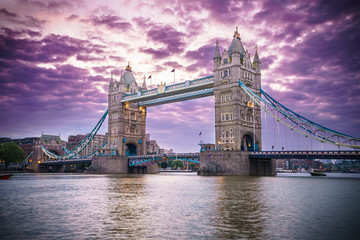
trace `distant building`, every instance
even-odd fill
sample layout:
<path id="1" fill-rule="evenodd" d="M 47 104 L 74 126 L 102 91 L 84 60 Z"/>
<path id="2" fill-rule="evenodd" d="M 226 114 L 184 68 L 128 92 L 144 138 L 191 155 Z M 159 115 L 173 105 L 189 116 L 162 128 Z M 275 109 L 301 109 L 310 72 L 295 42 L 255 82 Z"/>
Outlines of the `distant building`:
<path id="1" fill-rule="evenodd" d="M 101 134 L 96 134 L 93 138 L 92 140 L 79 154 L 80 157 L 85 157 L 89 156 L 101 148 L 107 141 L 107 134 L 103 135 Z M 71 151 L 72 150 L 76 148 L 81 142 L 85 140 L 85 139 L 89 134 L 84 135 L 80 134 L 76 134 L 78 135 L 72 135 L 68 137 L 67 149 Z"/>
<path id="2" fill-rule="evenodd" d="M 276 159 L 276 168 L 279 169 L 286 169 L 286 159 Z"/>

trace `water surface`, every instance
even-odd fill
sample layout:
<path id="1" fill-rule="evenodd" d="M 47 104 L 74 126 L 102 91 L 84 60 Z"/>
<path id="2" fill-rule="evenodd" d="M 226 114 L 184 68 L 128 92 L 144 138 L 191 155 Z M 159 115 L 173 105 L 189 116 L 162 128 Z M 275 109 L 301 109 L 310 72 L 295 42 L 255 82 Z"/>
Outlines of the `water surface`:
<path id="1" fill-rule="evenodd" d="M 83 175 L 61 174 L 16 174 L 9 180 L 0 180 L 0 239 L 182 239 L 358 239 L 360 232 L 360 174 L 330 174 L 326 177 L 312 177 L 308 174 L 280 174 L 276 177 L 212 177 L 198 176 L 193 173 L 162 173 L 154 175 Z"/>

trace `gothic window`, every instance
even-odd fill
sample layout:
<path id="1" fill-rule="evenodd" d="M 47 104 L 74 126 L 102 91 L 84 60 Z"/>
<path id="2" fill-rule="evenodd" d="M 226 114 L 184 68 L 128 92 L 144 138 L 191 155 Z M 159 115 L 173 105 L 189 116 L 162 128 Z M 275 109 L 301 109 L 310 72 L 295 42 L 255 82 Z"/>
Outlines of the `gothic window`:
<path id="1" fill-rule="evenodd" d="M 135 134 L 136 132 L 136 126 L 135 125 L 131 125 L 130 128 L 130 134 Z"/>
<path id="2" fill-rule="evenodd" d="M 220 115 L 222 116 L 222 121 L 224 121 L 224 114 Z"/>
<path id="3" fill-rule="evenodd" d="M 228 64 L 228 59 L 226 57 L 223 62 L 223 64 Z"/>
<path id="4" fill-rule="evenodd" d="M 228 71 L 226 70 L 224 70 L 224 77 L 227 77 L 228 75 Z"/>
<path id="5" fill-rule="evenodd" d="M 230 120 L 229 119 L 229 115 L 227 113 L 226 115 L 226 121 Z"/>
<path id="6" fill-rule="evenodd" d="M 226 95 L 225 101 L 228 101 L 228 95 Z"/>
<path id="7" fill-rule="evenodd" d="M 224 96 L 221 96 L 221 102 L 224 102 Z"/>
<path id="8" fill-rule="evenodd" d="M 231 102 L 232 100 L 232 95 L 229 96 L 230 100 Z"/>
<path id="9" fill-rule="evenodd" d="M 230 120 L 233 120 L 233 114 L 231 112 L 230 116 Z"/>
<path id="10" fill-rule="evenodd" d="M 226 138 L 230 137 L 229 136 L 229 132 L 227 130 L 226 132 Z"/>

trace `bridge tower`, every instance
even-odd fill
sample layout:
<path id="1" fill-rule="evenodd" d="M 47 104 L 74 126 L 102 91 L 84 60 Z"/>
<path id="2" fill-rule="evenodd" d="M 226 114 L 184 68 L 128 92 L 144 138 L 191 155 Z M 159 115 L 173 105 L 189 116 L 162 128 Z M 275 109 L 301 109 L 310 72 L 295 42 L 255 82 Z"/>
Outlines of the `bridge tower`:
<path id="1" fill-rule="evenodd" d="M 146 153 L 146 108 L 138 106 L 138 103 L 121 103 L 123 95 L 127 94 L 136 93 L 142 90 L 146 90 L 145 78 L 141 89 L 137 84 L 133 75 L 131 67 L 128 64 L 123 72 L 119 81 L 114 80 L 112 77 L 108 86 L 108 149 L 112 151 L 116 150 L 118 154 L 123 156 L 130 155 L 141 155 Z"/>
<path id="2" fill-rule="evenodd" d="M 261 63 L 256 49 L 253 61 L 252 62 L 248 51 L 244 49 L 237 27 L 231 44 L 228 50 L 224 49 L 221 55 L 219 50 L 218 41 L 216 43 L 215 53 L 213 58 L 214 66 L 214 84 L 215 106 L 215 137 L 217 149 L 224 150 L 244 151 L 261 150 L 262 146 L 261 131 L 261 111 L 260 107 L 253 103 L 248 95 L 243 91 L 239 85 L 239 79 L 252 90 L 260 96 L 261 80 Z"/>

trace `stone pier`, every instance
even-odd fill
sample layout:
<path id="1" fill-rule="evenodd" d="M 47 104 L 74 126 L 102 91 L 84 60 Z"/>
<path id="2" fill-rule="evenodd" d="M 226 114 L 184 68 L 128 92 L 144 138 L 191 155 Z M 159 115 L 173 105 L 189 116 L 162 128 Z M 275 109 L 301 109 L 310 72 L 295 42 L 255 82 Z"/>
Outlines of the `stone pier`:
<path id="1" fill-rule="evenodd" d="M 99 173 L 120 174 L 124 174 L 133 173 L 144 174 L 159 173 L 159 169 L 157 165 L 156 164 L 145 167 L 134 168 L 130 168 L 128 165 L 128 158 L 125 156 L 96 156 L 94 157 L 93 157 L 91 166 L 88 168 L 87 172 L 90 173 Z"/>
<path id="2" fill-rule="evenodd" d="M 276 176 L 276 170 L 275 161 L 272 161 L 272 159 L 264 160 L 257 160 L 249 158 L 249 152 L 245 151 L 202 151 L 200 154 L 200 168 L 197 175 L 207 175 L 211 176 L 224 175 L 257 176 Z"/>

